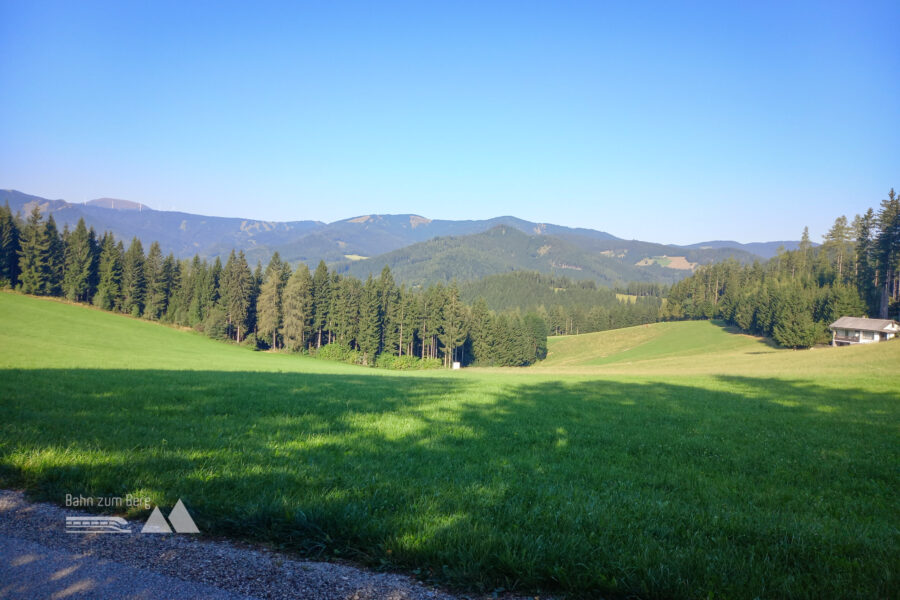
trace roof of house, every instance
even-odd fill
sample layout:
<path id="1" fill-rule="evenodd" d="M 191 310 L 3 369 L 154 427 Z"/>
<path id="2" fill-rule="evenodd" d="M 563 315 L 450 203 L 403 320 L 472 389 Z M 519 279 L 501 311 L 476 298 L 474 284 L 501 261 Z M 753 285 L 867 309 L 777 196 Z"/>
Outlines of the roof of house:
<path id="1" fill-rule="evenodd" d="M 900 327 L 897 322 L 889 319 L 878 319 L 860 318 L 844 316 L 840 318 L 829 326 L 832 329 L 838 328 L 841 329 L 852 329 L 870 331 L 886 331 L 890 332 L 895 331 Z"/>

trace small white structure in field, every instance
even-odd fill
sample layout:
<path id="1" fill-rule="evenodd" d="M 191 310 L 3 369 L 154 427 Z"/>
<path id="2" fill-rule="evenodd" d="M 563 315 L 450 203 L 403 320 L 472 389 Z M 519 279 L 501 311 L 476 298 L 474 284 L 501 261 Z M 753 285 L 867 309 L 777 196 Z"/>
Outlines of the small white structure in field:
<path id="1" fill-rule="evenodd" d="M 877 342 L 891 339 L 900 334 L 900 324 L 890 319 L 876 319 L 849 317 L 845 316 L 840 318 L 829 326 L 833 333 L 832 346 L 838 346 Z"/>
<path id="2" fill-rule="evenodd" d="M 452 369 L 456 370 L 461 368 L 461 363 L 457 361 L 454 361 L 452 364 Z"/>

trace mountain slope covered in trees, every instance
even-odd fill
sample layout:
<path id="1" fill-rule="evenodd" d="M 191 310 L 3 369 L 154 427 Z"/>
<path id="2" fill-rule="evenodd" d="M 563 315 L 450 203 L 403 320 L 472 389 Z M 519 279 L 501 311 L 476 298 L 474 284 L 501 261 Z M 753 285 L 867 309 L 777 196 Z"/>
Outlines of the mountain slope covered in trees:
<path id="1" fill-rule="evenodd" d="M 850 221 L 844 216 L 837 218 L 819 248 L 813 247 L 805 230 L 798 250 L 782 252 L 765 264 L 741 265 L 734 262 L 726 262 L 703 267 L 690 277 L 672 286 L 663 316 L 673 319 L 721 318 L 747 331 L 771 337 L 782 346 L 801 348 L 830 340 L 827 326 L 841 316 L 900 317 L 900 198 L 892 188 L 877 212 L 872 208 Z"/>
<path id="2" fill-rule="evenodd" d="M 565 335 L 601 331 L 657 322 L 666 288 L 655 284 L 632 284 L 629 291 L 637 292 L 627 301 L 623 301 L 615 291 L 606 287 L 598 287 L 593 280 L 573 280 L 566 277 L 542 274 L 537 272 L 517 271 L 485 277 L 460 284 L 460 296 L 463 302 L 474 304 L 483 301 L 488 309 L 496 311 L 534 312 L 544 320 L 551 335 Z"/>
<path id="3" fill-rule="evenodd" d="M 389 266 L 398 280 L 413 286 L 439 281 L 468 281 L 491 275 L 521 270 L 533 271 L 595 281 L 603 285 L 613 285 L 628 281 L 671 283 L 685 277 L 686 271 L 665 267 L 660 264 L 638 265 L 644 259 L 678 253 L 689 261 L 706 262 L 732 257 L 745 262 L 752 261 L 756 257 L 743 251 L 727 249 L 689 250 L 635 241 L 600 239 L 574 234 L 544 235 L 529 235 L 509 226 L 498 226 L 486 232 L 466 236 L 437 238 L 365 260 L 335 264 L 337 270 L 361 277 L 379 272 L 384 266 Z"/>

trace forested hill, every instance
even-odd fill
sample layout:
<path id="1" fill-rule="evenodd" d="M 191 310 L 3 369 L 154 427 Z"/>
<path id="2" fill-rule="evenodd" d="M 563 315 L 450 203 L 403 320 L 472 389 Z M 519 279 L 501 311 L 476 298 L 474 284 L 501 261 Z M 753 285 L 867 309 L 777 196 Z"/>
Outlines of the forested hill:
<path id="1" fill-rule="evenodd" d="M 482 302 L 488 310 L 501 312 L 514 311 L 525 313 L 534 312 L 545 322 L 550 333 L 555 335 L 599 331 L 656 322 L 658 318 L 666 288 L 657 284 L 633 284 L 629 286 L 639 293 L 622 299 L 612 289 L 597 286 L 592 280 L 577 280 L 534 272 L 519 271 L 489 276 L 475 281 L 464 283 L 458 287 L 462 302 L 475 306 Z"/>
<path id="2" fill-rule="evenodd" d="M 575 306 L 586 307 L 597 305 L 611 305 L 619 302 L 616 292 L 607 287 L 598 287 L 593 280 L 575 280 L 565 277 L 544 274 L 532 271 L 517 271 L 513 272 L 493 275 L 459 285 L 460 297 L 463 301 L 471 304 L 480 298 L 485 300 L 489 310 L 502 311 L 514 309 L 525 311 L 536 309 L 541 306 L 548 308 L 558 306 L 571 307 Z"/>
<path id="3" fill-rule="evenodd" d="M 805 230 L 798 250 L 783 252 L 767 263 L 744 266 L 729 262 L 702 267 L 690 277 L 672 286 L 663 316 L 672 319 L 722 318 L 746 331 L 771 337 L 782 346 L 801 348 L 831 341 L 828 325 L 842 316 L 900 318 L 900 198 L 892 188 L 877 210 L 871 209 L 849 221 L 846 216 L 838 217 L 820 247 L 814 247 Z"/>
<path id="4" fill-rule="evenodd" d="M 529 235 L 509 226 L 499 226 L 483 233 L 465 236 L 437 238 L 396 250 L 370 259 L 334 265 L 336 270 L 363 278 L 370 274 L 377 275 L 387 264 L 397 280 L 415 286 L 436 282 L 469 281 L 492 275 L 524 270 L 595 281 L 602 285 L 612 286 L 625 281 L 672 283 L 691 273 L 692 266 L 733 258 L 741 262 L 752 262 L 755 256 L 744 251 L 729 249 L 686 249 L 643 242 L 614 239 L 600 239 L 577 234 L 545 235 Z"/>

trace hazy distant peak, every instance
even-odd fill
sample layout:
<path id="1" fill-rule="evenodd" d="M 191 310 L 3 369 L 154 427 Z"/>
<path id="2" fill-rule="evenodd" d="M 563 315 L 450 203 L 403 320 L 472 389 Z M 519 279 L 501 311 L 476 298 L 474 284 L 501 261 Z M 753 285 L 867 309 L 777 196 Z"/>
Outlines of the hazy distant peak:
<path id="1" fill-rule="evenodd" d="M 105 208 L 115 210 L 152 210 L 151 208 L 140 203 L 127 200 L 110 198 L 100 198 L 86 202 L 87 205 L 101 208 Z"/>

